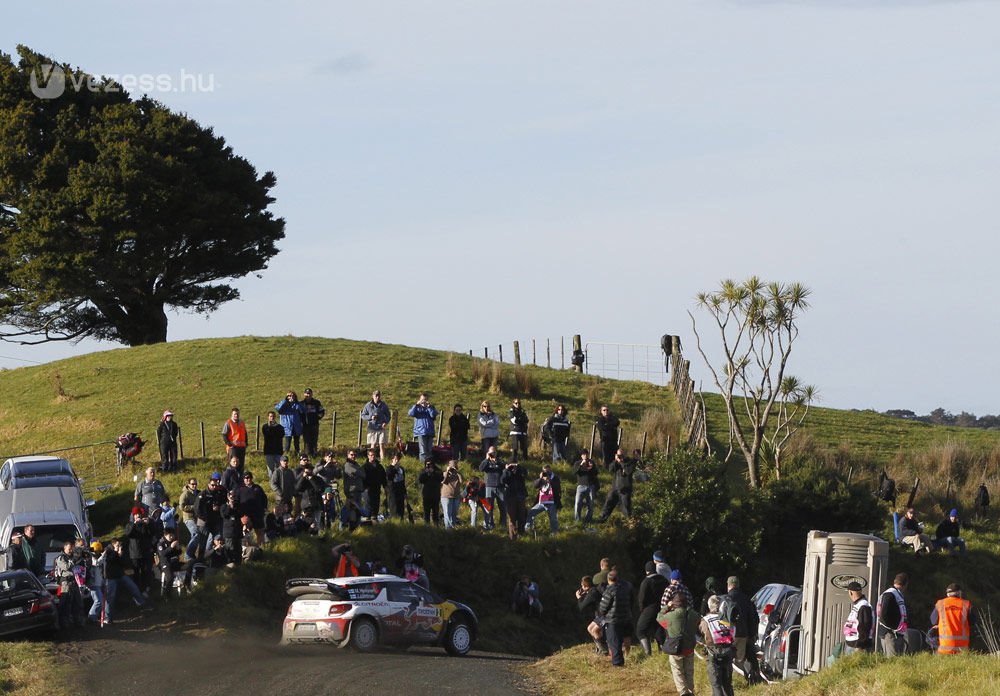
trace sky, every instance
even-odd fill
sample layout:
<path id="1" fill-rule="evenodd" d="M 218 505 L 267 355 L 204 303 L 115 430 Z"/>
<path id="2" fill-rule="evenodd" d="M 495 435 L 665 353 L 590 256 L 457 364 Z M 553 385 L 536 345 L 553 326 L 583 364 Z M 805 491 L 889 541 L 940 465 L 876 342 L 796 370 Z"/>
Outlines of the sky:
<path id="1" fill-rule="evenodd" d="M 170 313 L 169 340 L 254 334 L 343 337 L 459 351 L 522 342 L 582 334 L 584 342 L 657 345 L 662 334 L 681 335 L 696 381 L 712 391 L 710 374 L 695 353 L 690 311 L 707 346 L 719 343 L 694 298 L 728 278 L 801 282 L 813 291 L 788 371 L 818 388 L 821 407 L 998 412 L 1000 323 L 991 290 L 1000 253 L 1000 61 L 995 46 L 1000 3 L 953 0 L 770 0 L 379 2 L 50 2 L 43 11 L 26 2 L 3 8 L 0 50 L 11 55 L 19 43 L 97 75 L 167 76 L 173 88 L 148 94 L 212 128 L 260 170 L 277 174 L 272 210 L 286 220 L 286 237 L 263 275 L 236 281 L 243 297 L 207 317 Z M 0 342 L 0 367 L 12 368 L 116 346 L 87 341 L 28 347 Z"/>

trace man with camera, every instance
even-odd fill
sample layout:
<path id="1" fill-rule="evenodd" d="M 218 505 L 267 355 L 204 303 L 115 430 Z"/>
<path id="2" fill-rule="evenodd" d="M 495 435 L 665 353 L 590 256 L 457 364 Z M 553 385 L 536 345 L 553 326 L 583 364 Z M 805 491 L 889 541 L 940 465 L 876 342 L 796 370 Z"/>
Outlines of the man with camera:
<path id="1" fill-rule="evenodd" d="M 421 488 L 424 524 L 429 524 L 432 518 L 435 525 L 439 524 L 439 511 L 441 500 L 441 487 L 445 476 L 436 466 L 432 460 L 428 459 L 425 463 L 424 468 L 418 478 Z"/>
<path id="2" fill-rule="evenodd" d="M 379 459 L 385 459 L 384 445 L 387 435 L 386 430 L 391 420 L 391 411 L 387 404 L 382 400 L 380 390 L 376 389 L 372 394 L 372 398 L 364 407 L 361 413 L 361 420 L 367 423 L 367 443 L 370 448 L 379 447 Z"/>
<path id="3" fill-rule="evenodd" d="M 316 456 L 318 449 L 318 442 L 320 421 L 325 415 L 325 410 L 321 402 L 313 397 L 313 392 L 311 388 L 306 388 L 304 392 L 304 399 L 300 402 L 302 414 L 302 433 L 304 448 L 307 454 L 312 457 Z"/>
<path id="4" fill-rule="evenodd" d="M 526 514 L 525 503 L 527 496 L 526 480 L 527 474 L 526 469 L 517 462 L 512 461 L 506 464 L 500 477 L 500 482 L 503 489 L 503 499 L 507 514 L 508 534 L 510 539 L 515 539 L 524 532 L 524 528 L 526 521 Z"/>
<path id="5" fill-rule="evenodd" d="M 550 530 L 553 535 L 559 531 L 558 516 L 558 511 L 561 507 L 561 484 L 558 475 L 553 471 L 550 463 L 545 463 L 539 477 L 533 485 L 538 491 L 538 502 L 528 511 L 526 527 L 531 528 L 536 516 L 543 512 L 547 512 L 550 520 Z"/>
<path id="6" fill-rule="evenodd" d="M 485 474 L 485 499 L 490 502 L 484 520 L 484 524 L 487 531 L 494 529 L 493 507 L 499 509 L 501 526 L 506 526 L 506 511 L 503 504 L 504 497 L 500 479 L 504 468 L 503 462 L 498 458 L 496 445 L 489 445 L 485 457 L 480 466 L 480 471 Z"/>
<path id="7" fill-rule="evenodd" d="M 408 415 L 414 419 L 413 434 L 418 443 L 420 460 L 425 463 L 431 459 L 437 410 L 430 404 L 427 393 L 421 393 L 417 402 L 408 410 Z"/>

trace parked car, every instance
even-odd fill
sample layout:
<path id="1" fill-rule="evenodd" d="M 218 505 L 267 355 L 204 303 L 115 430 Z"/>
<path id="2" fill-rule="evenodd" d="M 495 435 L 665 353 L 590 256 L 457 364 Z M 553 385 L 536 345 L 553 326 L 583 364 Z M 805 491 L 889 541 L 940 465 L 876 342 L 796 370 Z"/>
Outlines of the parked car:
<path id="1" fill-rule="evenodd" d="M 58 616 L 54 598 L 31 572 L 24 570 L 0 572 L 0 636 L 4 636 L 31 631 L 55 631 L 58 627 Z"/>
<path id="2" fill-rule="evenodd" d="M 33 488 L 18 488 L 0 491 L 0 548 L 6 549 L 9 545 L 12 533 L 16 530 L 22 530 L 29 524 L 34 526 L 36 531 L 36 548 L 45 555 L 45 569 L 50 570 L 57 555 L 62 552 L 63 541 L 81 538 L 89 543 L 91 539 L 91 528 L 85 502 L 77 487 L 37 487 Z M 0 571 L 7 570 L 8 554 L 0 554 Z"/>
<path id="3" fill-rule="evenodd" d="M 760 670 L 768 682 L 785 678 L 784 668 L 786 663 L 791 670 L 797 669 L 800 632 L 802 592 L 797 590 L 786 593 L 769 614 L 769 623 L 771 627 L 758 646 Z"/>
<path id="4" fill-rule="evenodd" d="M 794 586 L 778 583 L 771 583 L 761 587 L 750 599 L 757 609 L 759 617 L 758 630 L 758 646 L 774 627 L 771 615 L 774 610 L 789 593 L 801 593 L 801 588 Z"/>
<path id="5" fill-rule="evenodd" d="M 391 575 L 329 579 L 299 578 L 286 581 L 286 591 L 293 599 L 283 623 L 282 644 L 303 643 L 333 643 L 341 647 L 349 645 L 362 652 L 373 650 L 380 644 L 408 645 L 417 644 L 442 645 L 449 654 L 460 656 L 469 652 L 478 630 L 478 621 L 473 611 L 466 605 L 439 597 L 409 580 Z"/>
<path id="6" fill-rule="evenodd" d="M 7 490 L 22 487 L 68 486 L 78 486 L 77 478 L 68 460 L 59 457 L 38 455 L 30 455 L 7 459 L 0 468 L 0 490 Z"/>

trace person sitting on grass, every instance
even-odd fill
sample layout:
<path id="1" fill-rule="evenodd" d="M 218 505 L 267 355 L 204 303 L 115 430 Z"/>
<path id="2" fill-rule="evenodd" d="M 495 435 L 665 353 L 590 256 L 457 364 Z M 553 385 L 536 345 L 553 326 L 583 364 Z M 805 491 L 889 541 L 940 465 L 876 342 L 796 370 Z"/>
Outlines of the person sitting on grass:
<path id="1" fill-rule="evenodd" d="M 940 550 L 949 549 L 952 556 L 958 554 L 964 555 L 966 551 L 966 544 L 964 539 L 960 536 L 961 528 L 957 509 L 952 509 L 947 517 L 937 526 L 935 544 Z"/>
<path id="2" fill-rule="evenodd" d="M 900 533 L 903 543 L 912 545 L 916 554 L 924 553 L 928 554 L 936 549 L 934 542 L 929 535 L 924 533 L 924 527 L 923 523 L 919 522 L 916 514 L 914 508 L 911 507 L 906 510 L 904 517 L 899 523 Z"/>

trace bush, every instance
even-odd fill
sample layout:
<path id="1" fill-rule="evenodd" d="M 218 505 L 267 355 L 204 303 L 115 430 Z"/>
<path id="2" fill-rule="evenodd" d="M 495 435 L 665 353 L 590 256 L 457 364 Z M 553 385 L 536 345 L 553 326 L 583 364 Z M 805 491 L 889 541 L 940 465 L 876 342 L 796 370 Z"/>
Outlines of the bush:
<path id="1" fill-rule="evenodd" d="M 525 398 L 533 398 L 538 396 L 540 390 L 538 383 L 534 376 L 525 368 L 521 366 L 516 366 L 514 372 L 514 378 L 516 386 L 516 393 Z"/>

